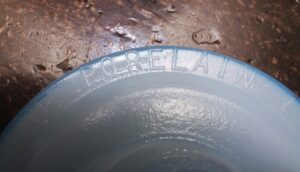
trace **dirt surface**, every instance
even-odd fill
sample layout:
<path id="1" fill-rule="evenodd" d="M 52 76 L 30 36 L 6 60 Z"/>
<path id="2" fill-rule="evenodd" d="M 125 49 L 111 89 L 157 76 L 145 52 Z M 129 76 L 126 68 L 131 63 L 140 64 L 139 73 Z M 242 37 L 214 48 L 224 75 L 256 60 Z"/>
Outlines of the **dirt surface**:
<path id="1" fill-rule="evenodd" d="M 300 2 L 296 0 L 232 0 L 221 1 L 217 0 L 204 1 L 200 0 L 91 0 L 72 0 L 68 1 L 60 0 L 0 0 L 0 120 L 0 131 L 20 109 L 36 94 L 55 79 L 84 63 L 103 55 L 129 48 L 156 45 L 179 45 L 209 50 L 228 55 L 249 63 L 268 73 L 282 82 L 299 95 L 300 87 Z"/>

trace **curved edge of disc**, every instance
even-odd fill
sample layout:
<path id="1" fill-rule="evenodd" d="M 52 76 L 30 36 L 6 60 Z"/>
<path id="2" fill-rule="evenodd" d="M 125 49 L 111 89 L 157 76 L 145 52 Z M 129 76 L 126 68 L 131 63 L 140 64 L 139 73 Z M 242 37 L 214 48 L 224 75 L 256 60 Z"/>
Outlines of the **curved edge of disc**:
<path id="1" fill-rule="evenodd" d="M 57 84 L 63 84 L 66 79 L 71 76 L 79 72 L 84 68 L 92 65 L 96 63 L 101 62 L 101 60 L 105 58 L 109 58 L 113 59 L 114 57 L 127 53 L 125 52 L 130 52 L 134 51 L 138 52 L 148 50 L 162 50 L 166 49 L 187 50 L 206 53 L 206 55 L 211 55 L 216 56 L 220 58 L 226 59 L 231 62 L 238 66 L 247 68 L 250 72 L 254 73 L 258 76 L 263 80 L 269 84 L 269 87 L 272 87 L 271 93 L 276 95 L 280 97 L 289 97 L 283 104 L 283 108 L 281 113 L 288 113 L 287 117 L 290 121 L 294 122 L 296 127 L 300 122 L 300 115 L 296 115 L 300 108 L 300 98 L 284 85 L 283 84 L 266 73 L 246 63 L 236 59 L 223 55 L 210 51 L 193 48 L 178 46 L 148 46 L 150 47 L 145 47 L 129 49 L 126 50 L 105 55 L 90 61 L 87 63 L 81 65 L 75 69 L 71 71 L 66 73 L 61 77 L 57 79 L 47 86 L 22 108 L 17 114 L 10 122 L 8 125 L 0 135 L 0 144 L 15 126 L 17 122 L 21 120 L 21 119 L 35 104 L 39 102 L 39 100 L 46 96 L 51 92 L 58 88 Z"/>

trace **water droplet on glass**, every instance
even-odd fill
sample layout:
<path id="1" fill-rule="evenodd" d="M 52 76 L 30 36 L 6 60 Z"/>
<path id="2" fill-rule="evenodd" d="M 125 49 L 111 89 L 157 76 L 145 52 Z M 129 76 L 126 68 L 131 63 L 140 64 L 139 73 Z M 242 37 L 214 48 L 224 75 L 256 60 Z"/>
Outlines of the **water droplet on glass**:
<path id="1" fill-rule="evenodd" d="M 47 68 L 45 68 L 47 67 L 41 64 L 35 64 L 33 67 L 34 71 L 46 71 Z"/>
<path id="2" fill-rule="evenodd" d="M 99 10 L 98 8 L 97 13 L 101 15 L 105 13 L 100 9 Z"/>
<path id="3" fill-rule="evenodd" d="M 153 25 L 155 26 L 151 26 L 153 27 L 151 28 L 153 32 L 159 32 L 161 29 L 159 25 Z"/>
<path id="4" fill-rule="evenodd" d="M 247 62 L 247 63 L 252 64 L 254 64 L 256 62 L 255 58 L 252 57 L 248 59 Z"/>
<path id="5" fill-rule="evenodd" d="M 69 63 L 69 58 L 66 58 L 65 60 L 55 66 L 60 69 L 64 72 L 68 71 L 73 69 L 73 68 Z"/>
<path id="6" fill-rule="evenodd" d="M 136 40 L 136 36 L 132 34 L 128 31 L 122 26 L 117 26 L 115 27 L 110 29 L 111 32 L 118 36 L 127 38 L 133 41 L 134 43 Z"/>
<path id="7" fill-rule="evenodd" d="M 217 31 L 213 29 L 202 29 L 198 31 L 197 31 L 192 34 L 192 39 L 195 43 L 201 45 L 199 44 L 204 44 L 217 45 L 221 44 L 219 35 Z"/>
<path id="8" fill-rule="evenodd" d="M 154 42 L 161 43 L 162 43 L 163 39 L 163 38 L 162 34 L 158 33 L 155 33 L 154 36 Z"/>
<path id="9" fill-rule="evenodd" d="M 172 4 L 170 5 L 166 8 L 167 12 L 171 13 L 175 13 L 176 12 L 176 8 L 175 5 Z"/>
<path id="10" fill-rule="evenodd" d="M 131 24 L 137 24 L 138 22 L 138 20 L 132 17 L 128 18 L 128 23 Z"/>

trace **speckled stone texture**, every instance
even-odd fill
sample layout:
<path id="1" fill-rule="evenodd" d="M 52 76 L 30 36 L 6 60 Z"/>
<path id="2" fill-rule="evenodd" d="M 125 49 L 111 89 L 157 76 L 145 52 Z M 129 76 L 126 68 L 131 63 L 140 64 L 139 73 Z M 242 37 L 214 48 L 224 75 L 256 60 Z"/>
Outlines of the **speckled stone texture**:
<path id="1" fill-rule="evenodd" d="M 209 50 L 228 55 L 249 63 L 275 77 L 299 95 L 300 87 L 300 2 L 296 0 L 228 0 L 224 1 L 214 0 L 207 1 L 201 0 L 94 0 L 72 0 L 68 1 L 60 0 L 0 0 L 0 120 L 1 130 L 20 109 L 36 94 L 55 79 L 84 63 L 103 55 L 130 48 L 154 45 L 179 45 Z"/>

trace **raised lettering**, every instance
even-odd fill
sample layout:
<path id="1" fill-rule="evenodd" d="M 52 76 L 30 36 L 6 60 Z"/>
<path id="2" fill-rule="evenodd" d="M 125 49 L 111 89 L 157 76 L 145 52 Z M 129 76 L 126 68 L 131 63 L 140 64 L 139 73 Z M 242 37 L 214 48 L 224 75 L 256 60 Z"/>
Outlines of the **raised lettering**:
<path id="1" fill-rule="evenodd" d="M 127 54 L 126 52 L 126 57 L 128 64 L 128 69 L 129 71 L 133 71 L 142 70 L 142 68 L 139 62 L 138 63 L 139 56 L 137 52 L 128 52 Z"/>
<path id="2" fill-rule="evenodd" d="M 254 78 L 256 74 L 257 73 L 251 70 L 245 65 L 243 68 L 243 69 L 240 75 L 238 76 L 237 81 L 238 82 L 239 82 L 244 86 L 242 87 L 249 88 L 250 88 L 252 81 Z"/>
<path id="3" fill-rule="evenodd" d="M 229 61 L 229 58 L 225 57 L 224 56 L 223 64 L 222 62 L 221 69 L 218 75 L 219 77 L 219 78 L 223 79 L 226 71 L 227 65 Z"/>
<path id="4" fill-rule="evenodd" d="M 193 69 L 193 71 L 196 71 L 194 72 L 198 71 L 199 68 L 203 68 L 203 71 L 206 73 L 208 73 L 208 62 L 207 55 L 204 51 L 203 53 L 200 53 L 200 56 L 195 65 Z"/>
<path id="5" fill-rule="evenodd" d="M 155 62 L 157 62 L 161 59 L 160 58 L 159 56 L 155 56 L 155 53 L 157 53 L 161 54 L 163 51 L 163 49 L 152 49 L 154 50 L 149 50 L 150 55 L 149 58 L 150 69 L 153 70 L 164 70 L 165 68 L 165 66 L 157 66 L 156 67 Z"/>
<path id="6" fill-rule="evenodd" d="M 81 71 L 82 75 L 83 75 L 89 88 L 93 87 L 95 85 L 99 85 L 97 84 L 104 81 L 104 76 L 102 71 L 102 67 L 99 61 L 98 63 L 96 63 L 91 66 L 87 66 L 82 68 Z"/>
<path id="7" fill-rule="evenodd" d="M 102 68 L 103 72 L 106 77 L 110 77 L 114 75 L 115 71 L 114 65 L 113 64 L 113 60 L 112 62 L 111 58 L 104 58 L 102 61 Z"/>
<path id="8" fill-rule="evenodd" d="M 180 71 L 184 72 L 187 71 L 187 68 L 183 67 L 177 66 L 178 53 L 178 49 L 174 49 L 173 51 L 172 62 L 171 69 L 174 70 Z"/>

